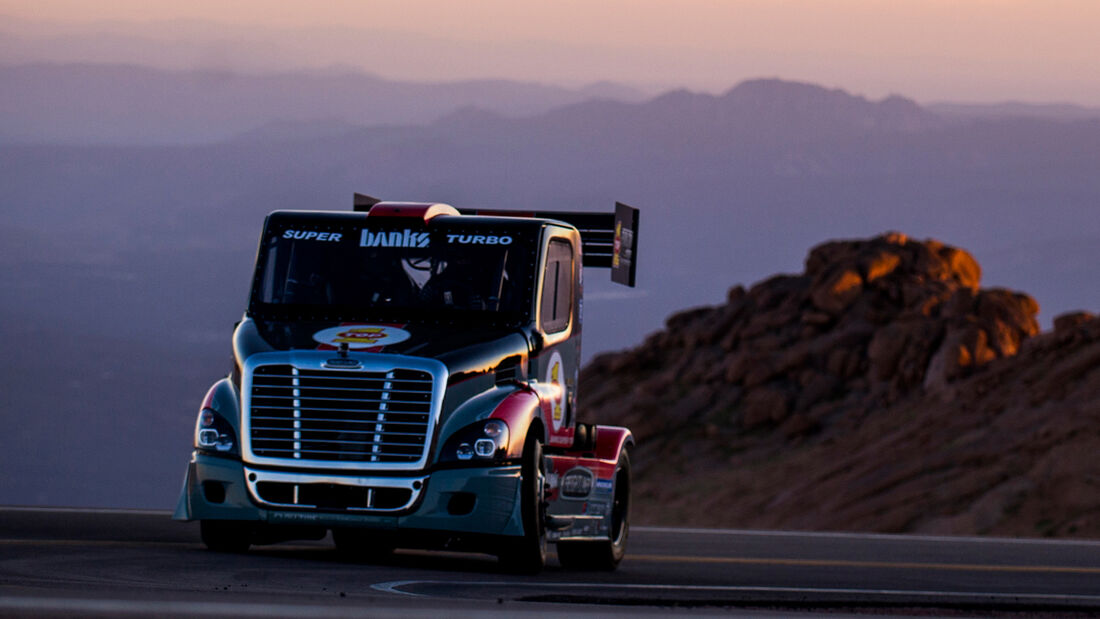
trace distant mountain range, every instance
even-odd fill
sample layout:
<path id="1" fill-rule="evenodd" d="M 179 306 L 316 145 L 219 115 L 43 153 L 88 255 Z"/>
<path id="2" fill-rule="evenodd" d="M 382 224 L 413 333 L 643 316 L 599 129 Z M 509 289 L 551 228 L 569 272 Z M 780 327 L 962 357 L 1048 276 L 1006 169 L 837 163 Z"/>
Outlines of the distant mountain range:
<path id="1" fill-rule="evenodd" d="M 802 269 L 804 249 L 826 238 L 868 237 L 892 229 L 968 247 L 983 265 L 985 284 L 1027 291 L 1040 302 L 1042 322 L 1067 310 L 1100 308 L 1094 265 L 1100 262 L 1100 174 L 1100 119 L 1060 120 L 1017 116 L 969 118 L 941 114 L 899 96 L 873 101 L 838 90 L 776 80 L 753 80 L 716 95 L 676 91 L 643 101 L 590 100 L 584 94 L 496 85 L 504 94 L 495 107 L 443 98 L 436 87 L 422 87 L 413 98 L 442 100 L 429 111 L 418 107 L 418 123 L 367 127 L 323 110 L 356 110 L 359 93 L 336 77 L 231 79 L 220 91 L 215 78 L 209 100 L 187 103 L 165 93 L 203 92 L 198 74 L 150 72 L 148 92 L 127 108 L 128 89 L 103 89 L 96 78 L 85 86 L 98 97 L 92 106 L 71 83 L 59 90 L 74 100 L 45 99 L 11 114 L 12 82 L 0 81 L 0 125 L 10 138 L 24 120 L 38 143 L 0 144 L 0 290 L 0 324 L 7 347 L 20 351 L 21 370 L 0 375 L 0 391 L 42 422 L 20 425 L 28 446 L 47 441 L 61 411 L 37 414 L 35 394 L 55 377 L 50 365 L 56 352 L 93 344 L 97 349 L 72 357 L 113 371 L 100 381 L 88 375 L 71 388 L 89 416 L 128 410 L 100 452 L 115 453 L 166 424 L 141 413 L 153 405 L 179 423 L 169 440 L 185 442 L 205 381 L 225 371 L 229 329 L 243 309 L 253 254 L 263 214 L 278 208 L 346 209 L 355 190 L 390 199 L 445 201 L 460 207 L 607 210 L 618 200 L 641 207 L 638 289 L 615 287 L 598 271 L 586 278 L 585 355 L 635 345 L 683 307 L 717 302 L 731 285 Z M 143 139 L 196 127 L 209 114 L 210 133 L 195 128 L 196 144 L 121 145 L 48 143 L 46 118 L 64 120 L 52 139 L 70 141 L 75 132 L 125 133 Z M 147 470 L 160 494 L 123 488 L 97 502 L 166 506 L 175 491 L 180 464 L 153 453 Z M 30 454 L 21 447 L 0 453 L 0 469 L 31 475 Z M 66 502 L 67 493 L 38 487 L 36 497 L 0 496 L 0 501 Z M 11 66 L 3 76 L 20 75 L 48 95 L 48 81 Z M 80 490 L 82 478 L 61 475 L 71 463 L 50 473 Z M 272 102 L 241 88 L 265 83 Z M 101 67 L 97 76 L 132 75 L 129 69 Z M 143 377 L 134 385 L 125 377 L 137 363 Z M 282 107 L 296 111 L 291 118 L 264 112 Z M 47 67 L 58 79 L 73 67 Z M 106 113 L 114 125 L 96 128 Z M 551 106 L 554 91 L 565 100 Z"/>
<path id="2" fill-rule="evenodd" d="M 1070 121 L 1095 119 L 1100 118 L 1100 108 L 1083 106 L 1072 104 L 1041 104 L 1017 102 L 1006 102 L 991 104 L 934 103 L 925 106 L 931 111 L 946 117 L 970 119 L 1041 118 L 1045 119 Z"/>
<path id="3" fill-rule="evenodd" d="M 288 123 L 341 123 L 354 126 L 426 124 L 458 108 L 473 106 L 507 115 L 533 115 L 563 105 L 602 96 L 639 101 L 644 94 L 606 81 L 575 89 L 501 80 L 467 81 L 431 84 L 394 81 L 352 71 L 295 72 L 255 75 L 212 70 L 168 71 L 133 65 L 80 64 L 34 64 L 0 67 L 0 142 L 155 144 L 194 144 L 225 140 L 273 123 L 280 127 Z"/>
<path id="4" fill-rule="evenodd" d="M 219 70 L 168 70 L 125 64 L 42 64 L 0 65 L 0 143 L 171 145 L 211 143 L 246 136 L 267 135 L 284 138 L 322 137 L 365 127 L 429 124 L 449 115 L 474 109 L 508 117 L 531 117 L 579 103 L 596 115 L 608 103 L 640 103 L 650 98 L 644 91 L 608 81 L 572 88 L 503 80 L 479 80 L 438 83 L 421 83 L 390 80 L 348 69 L 250 74 Z M 856 123 L 893 121 L 926 123 L 932 117 L 947 120 L 1018 119 L 1077 120 L 1100 119 L 1100 109 L 1066 104 L 1028 104 L 1024 103 L 972 104 L 938 103 L 921 108 L 903 97 L 891 97 L 879 103 L 865 101 L 858 110 L 847 93 L 801 84 L 802 93 L 768 91 L 793 87 L 777 80 L 756 80 L 719 98 L 679 91 L 664 94 L 617 120 L 621 126 L 637 121 L 659 121 L 662 114 L 683 114 L 682 104 L 692 105 L 689 112 L 703 122 L 752 117 L 752 105 L 767 107 L 778 100 L 807 107 L 770 110 L 776 121 L 804 119 L 802 128 L 821 127 L 828 115 L 869 114 Z M 578 110 L 561 110 L 567 117 L 579 114 Z"/>

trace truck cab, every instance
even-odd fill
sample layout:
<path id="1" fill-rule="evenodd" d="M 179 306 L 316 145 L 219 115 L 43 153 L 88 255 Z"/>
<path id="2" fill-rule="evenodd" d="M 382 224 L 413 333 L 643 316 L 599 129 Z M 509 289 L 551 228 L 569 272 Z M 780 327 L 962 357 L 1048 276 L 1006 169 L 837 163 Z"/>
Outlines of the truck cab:
<path id="1" fill-rule="evenodd" d="M 638 211 L 619 203 L 614 214 L 460 211 L 444 204 L 381 202 L 358 194 L 353 212 L 275 211 L 264 222 L 247 310 L 233 332 L 233 368 L 206 393 L 196 421 L 193 450 L 175 518 L 200 521 L 203 541 L 212 550 L 243 552 L 251 545 L 294 539 L 322 539 L 330 530 L 339 550 L 365 556 L 383 555 L 396 547 L 451 548 L 495 554 L 515 568 L 532 573 L 544 565 L 548 541 L 557 544 L 559 559 L 566 566 L 613 569 L 623 557 L 628 531 L 631 433 L 624 428 L 587 425 L 578 419 L 578 384 L 583 316 L 583 266 L 611 267 L 613 280 L 633 286 Z"/>

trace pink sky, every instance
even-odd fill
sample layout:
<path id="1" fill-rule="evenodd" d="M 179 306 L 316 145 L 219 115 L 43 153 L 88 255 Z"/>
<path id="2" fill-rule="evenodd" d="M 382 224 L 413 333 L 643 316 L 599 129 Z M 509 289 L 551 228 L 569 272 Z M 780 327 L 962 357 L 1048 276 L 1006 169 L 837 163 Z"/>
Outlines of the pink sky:
<path id="1" fill-rule="evenodd" d="M 55 36 L 58 32 L 95 34 L 107 31 L 164 40 L 139 54 L 134 47 L 91 49 L 87 40 L 79 51 L 94 60 L 145 62 L 165 66 L 217 64 L 252 70 L 349 65 L 392 78 L 435 80 L 495 77 L 574 84 L 606 79 L 648 86 L 682 86 L 718 92 L 747 77 L 776 76 L 837 86 L 875 97 L 895 92 L 923 100 L 992 100 L 1067 101 L 1100 106 L 1100 0 L 687 0 L 349 0 L 305 3 L 250 0 L 190 0 L 186 2 L 36 0 L 0 0 L 0 11 L 24 38 Z M 166 19 L 211 22 L 208 40 L 199 25 L 149 26 Z M 47 60 L 67 60 L 64 49 L 55 49 Z"/>

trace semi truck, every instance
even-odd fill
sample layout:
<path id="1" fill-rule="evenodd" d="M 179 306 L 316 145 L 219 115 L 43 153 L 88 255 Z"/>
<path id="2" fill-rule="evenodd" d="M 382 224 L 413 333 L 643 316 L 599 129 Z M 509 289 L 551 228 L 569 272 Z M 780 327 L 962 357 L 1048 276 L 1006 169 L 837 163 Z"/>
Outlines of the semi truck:
<path id="1" fill-rule="evenodd" d="M 252 545 L 331 536 L 338 550 L 362 557 L 383 557 L 397 548 L 438 548 L 494 554 L 510 569 L 537 573 L 545 564 L 551 542 L 563 567 L 614 570 L 624 555 L 629 529 L 632 435 L 628 429 L 583 422 L 577 396 L 583 316 L 583 267 L 609 268 L 613 282 L 635 285 L 639 212 L 622 203 L 607 213 L 461 210 L 442 203 L 385 202 L 357 193 L 350 211 L 274 211 L 264 221 L 246 312 L 232 333 L 232 370 L 205 393 L 195 424 L 192 453 L 174 518 L 199 522 L 202 542 L 213 551 L 244 552 Z"/>

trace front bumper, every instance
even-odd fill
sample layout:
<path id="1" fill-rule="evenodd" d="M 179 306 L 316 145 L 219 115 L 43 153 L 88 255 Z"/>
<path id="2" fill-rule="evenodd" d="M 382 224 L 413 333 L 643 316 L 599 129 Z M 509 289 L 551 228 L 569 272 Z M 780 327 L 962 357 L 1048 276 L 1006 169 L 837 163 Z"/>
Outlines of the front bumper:
<path id="1" fill-rule="evenodd" d="M 520 466 L 511 466 L 438 470 L 426 476 L 402 477 L 294 473 L 247 468 L 239 461 L 195 452 L 189 463 L 183 489 L 174 517 L 178 520 L 231 520 L 254 521 L 280 525 L 305 525 L 313 527 L 360 527 L 378 529 L 400 529 L 510 536 L 523 535 L 520 508 Z M 322 509 L 258 504 L 255 497 L 257 480 L 293 481 L 366 486 L 381 483 L 412 488 L 415 482 L 420 482 L 408 504 L 395 510 L 341 509 Z M 465 498 L 473 497 L 473 506 L 466 500 L 461 510 L 454 510 L 454 497 L 461 494 Z"/>

